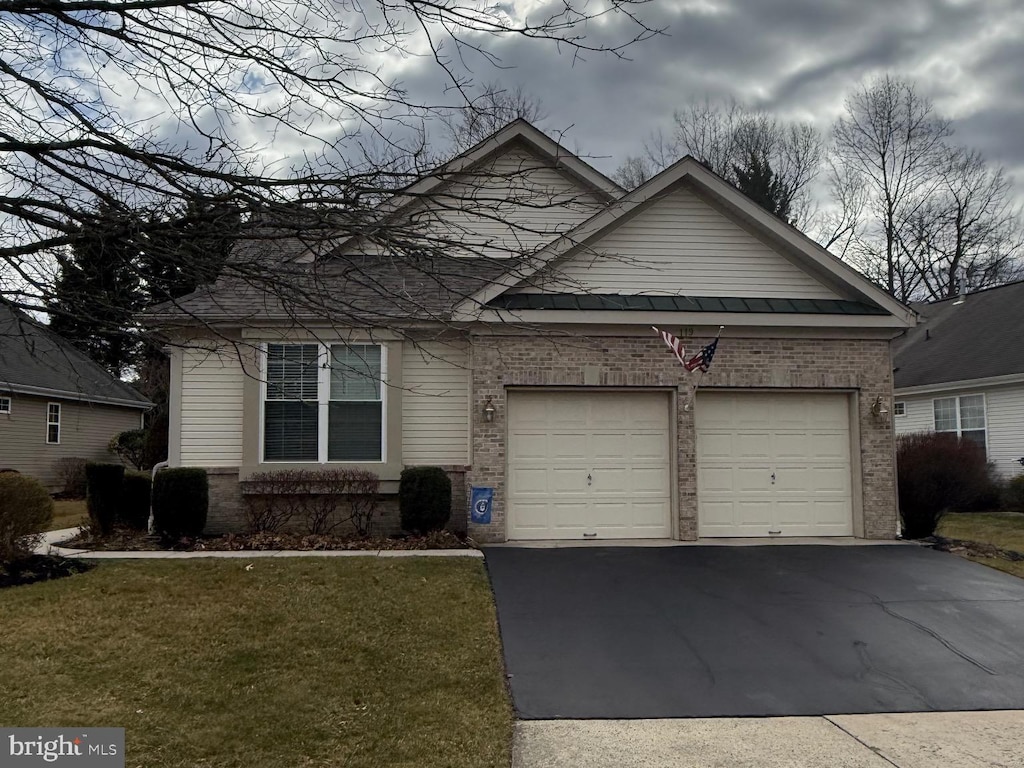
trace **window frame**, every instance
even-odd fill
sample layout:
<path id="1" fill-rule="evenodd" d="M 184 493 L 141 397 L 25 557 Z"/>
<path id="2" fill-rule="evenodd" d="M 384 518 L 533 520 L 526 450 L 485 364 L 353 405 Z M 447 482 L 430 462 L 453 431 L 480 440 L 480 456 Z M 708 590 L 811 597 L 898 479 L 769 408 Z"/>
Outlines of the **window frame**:
<path id="1" fill-rule="evenodd" d="M 897 401 L 894 403 L 893 410 L 894 416 L 899 417 L 906 417 L 906 401 Z M 934 415 L 934 408 L 933 413 Z"/>
<path id="2" fill-rule="evenodd" d="M 363 341 L 325 341 L 291 339 L 283 341 L 263 342 L 259 344 L 260 358 L 259 442 L 258 451 L 258 461 L 259 465 L 282 466 L 293 464 L 311 466 L 324 465 L 341 466 L 386 465 L 388 461 L 388 374 L 389 346 L 386 342 Z M 267 460 L 265 456 L 265 422 L 268 385 L 268 346 L 273 345 L 316 345 L 318 365 L 317 390 L 317 460 L 288 459 L 284 460 Z M 329 422 L 331 383 L 331 346 L 374 346 L 380 349 L 381 362 L 380 367 L 381 452 L 378 459 L 328 461 Z"/>
<path id="3" fill-rule="evenodd" d="M 51 445 L 59 445 L 61 442 L 61 434 L 62 430 L 61 426 L 62 412 L 61 402 L 48 402 L 46 410 L 46 433 L 45 431 L 46 444 Z M 50 439 L 50 427 L 56 427 L 57 436 L 55 440 Z M 56 407 L 56 422 L 51 419 L 52 414 L 50 410 Z"/>
<path id="4" fill-rule="evenodd" d="M 984 448 L 986 459 L 989 455 L 989 446 L 988 441 L 989 435 L 987 411 L 987 399 L 984 393 L 974 393 L 959 394 L 933 398 L 931 402 L 932 406 L 932 428 L 935 433 L 950 434 L 956 434 L 958 438 L 963 438 L 963 431 L 972 432 L 984 431 L 984 442 L 979 444 Z M 984 422 L 984 426 L 980 431 L 978 428 L 963 430 L 961 400 L 966 397 L 981 397 L 982 415 Z M 935 414 L 936 402 L 945 400 L 953 400 L 955 405 L 956 429 L 938 429 Z"/>
<path id="5" fill-rule="evenodd" d="M 10 396 L 0 396 L 0 415 L 8 415 L 12 414 L 13 400 Z"/>

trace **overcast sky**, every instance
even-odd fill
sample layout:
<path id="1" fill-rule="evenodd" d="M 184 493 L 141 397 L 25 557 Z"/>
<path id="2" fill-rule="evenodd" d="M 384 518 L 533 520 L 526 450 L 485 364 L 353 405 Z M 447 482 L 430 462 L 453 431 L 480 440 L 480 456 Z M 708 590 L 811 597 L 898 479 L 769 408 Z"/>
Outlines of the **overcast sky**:
<path id="1" fill-rule="evenodd" d="M 473 73 L 478 82 L 497 78 L 510 87 L 521 85 L 543 102 L 549 117 L 539 125 L 550 133 L 565 130 L 567 147 L 579 147 L 597 167 L 610 174 L 627 155 L 641 153 L 644 140 L 655 129 L 669 127 L 673 110 L 695 100 L 731 98 L 789 119 L 810 120 L 825 130 L 841 111 L 845 94 L 857 84 L 886 72 L 918 81 L 920 91 L 933 99 L 938 111 L 954 119 L 957 141 L 980 150 L 1014 175 L 1018 190 L 1024 189 L 1024 0 L 655 0 L 638 11 L 650 27 L 665 27 L 665 34 L 628 49 L 629 62 L 594 53 L 576 64 L 553 46 L 518 38 L 503 39 L 489 46 L 509 69 L 496 70 L 478 62 Z M 424 64 L 422 72 L 407 68 L 405 84 L 413 91 L 437 86 L 438 71 Z M 625 18 L 590 26 L 591 33 L 613 39 L 627 28 Z"/>

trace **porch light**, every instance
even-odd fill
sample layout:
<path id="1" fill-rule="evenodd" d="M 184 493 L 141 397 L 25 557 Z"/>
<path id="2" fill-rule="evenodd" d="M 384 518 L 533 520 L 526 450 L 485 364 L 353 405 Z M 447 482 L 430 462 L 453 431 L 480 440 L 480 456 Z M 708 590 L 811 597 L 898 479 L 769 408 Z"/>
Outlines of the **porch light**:
<path id="1" fill-rule="evenodd" d="M 488 396 L 485 404 L 483 410 L 485 421 L 489 422 L 493 421 L 496 408 L 493 403 L 492 397 Z"/>
<path id="2" fill-rule="evenodd" d="M 881 396 L 877 396 L 873 402 L 870 409 L 873 416 L 877 418 L 881 418 L 889 414 L 889 410 L 886 408 Z"/>

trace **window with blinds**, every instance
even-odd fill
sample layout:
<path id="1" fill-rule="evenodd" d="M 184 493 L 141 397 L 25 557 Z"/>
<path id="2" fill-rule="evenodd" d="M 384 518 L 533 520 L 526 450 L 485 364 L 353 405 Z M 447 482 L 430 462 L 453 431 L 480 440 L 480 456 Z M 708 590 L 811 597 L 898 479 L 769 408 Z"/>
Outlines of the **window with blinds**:
<path id="1" fill-rule="evenodd" d="M 264 461 L 357 462 L 383 462 L 384 399 L 383 382 L 383 348 L 378 345 L 362 344 L 322 346 L 318 344 L 268 344 L 266 350 L 266 397 L 264 403 Z"/>
<path id="2" fill-rule="evenodd" d="M 965 395 L 957 397 L 940 398 L 933 401 L 934 425 L 935 432 L 949 432 L 976 442 L 984 451 L 987 447 L 986 415 L 984 395 Z"/>

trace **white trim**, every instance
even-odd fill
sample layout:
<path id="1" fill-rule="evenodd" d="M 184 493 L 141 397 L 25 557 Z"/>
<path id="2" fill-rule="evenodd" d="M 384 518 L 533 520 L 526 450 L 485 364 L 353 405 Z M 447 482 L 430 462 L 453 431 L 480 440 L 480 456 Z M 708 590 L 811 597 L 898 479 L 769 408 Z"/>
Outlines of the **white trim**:
<path id="1" fill-rule="evenodd" d="M 984 392 L 965 392 L 956 394 L 942 395 L 931 399 L 932 413 L 932 431 L 938 434 L 950 434 L 955 433 L 959 438 L 963 437 L 960 400 L 964 397 L 982 397 L 985 442 L 984 447 L 986 459 L 989 455 L 989 428 L 987 412 L 987 399 Z M 938 430 L 935 420 L 935 404 L 937 400 L 946 400 L 951 399 L 955 401 L 956 409 L 956 430 Z M 968 429 L 969 432 L 976 432 L 978 429 Z"/>
<path id="2" fill-rule="evenodd" d="M 5 415 L 10 415 L 12 411 L 13 401 L 11 397 L 7 396 L 0 396 L 0 414 Z M 3 406 L 6 401 L 6 407 Z"/>
<path id="3" fill-rule="evenodd" d="M 61 442 L 61 428 L 62 410 L 61 403 L 57 402 L 48 402 L 46 410 L 46 422 L 45 443 L 51 445 L 59 445 Z M 57 440 L 50 441 L 50 426 L 56 426 L 57 430 Z M 56 407 L 56 421 L 51 421 L 51 407 Z"/>
<path id="4" fill-rule="evenodd" d="M 898 396 L 906 396 L 920 394 L 927 394 L 995 386 L 1024 383 L 1024 373 L 1011 374 L 974 379 L 959 380 L 894 389 L 894 394 Z"/>

